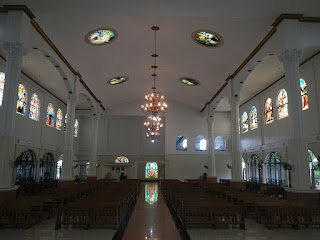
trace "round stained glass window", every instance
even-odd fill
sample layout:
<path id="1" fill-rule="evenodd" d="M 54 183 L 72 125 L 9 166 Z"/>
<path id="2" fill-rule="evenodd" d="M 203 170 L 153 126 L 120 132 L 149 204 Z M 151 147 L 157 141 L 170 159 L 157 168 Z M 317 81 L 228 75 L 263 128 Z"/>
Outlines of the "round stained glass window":
<path id="1" fill-rule="evenodd" d="M 199 82 L 196 80 L 189 78 L 181 78 L 180 81 L 184 84 L 188 85 L 189 86 L 195 86 L 199 85 Z"/>
<path id="2" fill-rule="evenodd" d="M 108 79 L 108 84 L 113 85 L 114 85 L 120 84 L 128 80 L 128 77 L 123 76 L 121 77 L 116 77 L 109 80 Z"/>
<path id="3" fill-rule="evenodd" d="M 117 37 L 117 32 L 113 29 L 108 28 L 110 29 L 99 28 L 92 31 L 91 31 L 86 35 L 85 40 L 88 44 L 96 46 L 97 45 L 101 45 L 109 43 Z"/>
<path id="4" fill-rule="evenodd" d="M 223 38 L 218 34 L 214 32 L 206 30 L 199 30 L 192 33 L 192 35 L 193 40 L 194 40 L 198 43 L 204 46 L 211 47 L 217 47 L 222 45 L 223 43 Z"/>

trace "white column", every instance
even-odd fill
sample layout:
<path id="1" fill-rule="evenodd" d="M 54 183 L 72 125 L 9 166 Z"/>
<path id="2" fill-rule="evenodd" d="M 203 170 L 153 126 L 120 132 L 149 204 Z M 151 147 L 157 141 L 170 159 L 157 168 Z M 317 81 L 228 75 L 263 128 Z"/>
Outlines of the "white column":
<path id="1" fill-rule="evenodd" d="M 96 112 L 93 117 L 92 122 L 92 130 L 93 134 L 91 156 L 90 155 L 89 173 L 89 177 L 97 177 L 97 168 L 96 170 L 97 158 L 98 140 L 99 127 L 100 113 L 100 105 L 101 104 L 97 103 L 96 108 L 97 109 Z"/>
<path id="2" fill-rule="evenodd" d="M 73 147 L 74 133 L 75 113 L 77 98 L 77 93 L 76 88 L 78 80 L 78 76 L 75 76 L 75 80 L 74 85 L 73 92 L 69 92 L 67 96 L 67 117 L 66 130 L 64 144 L 63 162 L 62 165 L 62 175 L 60 179 L 63 181 L 66 181 L 73 180 Z"/>
<path id="3" fill-rule="evenodd" d="M 232 134 L 232 165 L 231 174 L 232 180 L 236 180 L 237 181 L 242 180 L 242 160 L 240 144 L 239 122 L 239 97 L 237 94 L 233 94 L 229 101 L 231 109 L 231 114 Z"/>
<path id="4" fill-rule="evenodd" d="M 215 177 L 216 175 L 216 168 L 214 152 L 214 143 L 213 128 L 213 124 L 214 120 L 213 116 L 207 116 L 207 117 L 208 135 L 207 147 L 208 155 L 208 177 Z"/>
<path id="5" fill-rule="evenodd" d="M 15 153 L 15 146 L 16 142 L 15 135 L 15 116 L 17 100 L 18 86 L 20 78 L 21 70 L 21 65 L 23 56 L 25 52 L 24 48 L 21 44 L 17 43 L 5 43 L 4 47 L 7 52 L 7 57 L 6 68 L 5 72 L 6 76 L 4 89 L 3 102 L 0 108 L 0 176 L 0 189 L 10 189 L 12 185 L 13 181 L 13 165 Z"/>
<path id="6" fill-rule="evenodd" d="M 293 49 L 285 50 L 279 57 L 280 61 L 282 61 L 284 66 L 287 84 L 289 119 L 290 137 L 288 140 L 288 160 L 293 167 L 291 174 L 292 187 L 297 190 L 305 190 L 310 189 L 311 184 L 310 180 L 309 171 L 308 150 L 307 143 L 304 136 L 304 127 L 302 111 L 302 102 L 300 88 L 300 84 L 299 61 L 302 54 L 302 50 Z"/>

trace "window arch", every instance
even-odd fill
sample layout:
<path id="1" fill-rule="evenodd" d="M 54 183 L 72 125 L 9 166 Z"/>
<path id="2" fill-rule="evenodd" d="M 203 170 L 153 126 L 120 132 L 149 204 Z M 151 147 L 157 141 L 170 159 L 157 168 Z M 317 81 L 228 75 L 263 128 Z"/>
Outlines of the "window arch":
<path id="1" fill-rule="evenodd" d="M 54 158 L 52 153 L 46 153 L 43 157 L 41 161 L 41 166 L 40 164 L 41 170 L 41 175 L 44 181 L 46 180 L 53 179 L 54 179 L 55 167 L 55 163 Z"/>
<path id="2" fill-rule="evenodd" d="M 54 112 L 54 108 L 52 104 L 50 103 L 49 102 L 47 109 L 46 125 L 51 126 L 49 127 L 53 127 L 54 125 L 54 117 L 55 113 Z"/>
<path id="3" fill-rule="evenodd" d="M 178 136 L 176 140 L 176 150 L 180 150 L 185 151 L 187 150 L 187 138 L 184 136 Z"/>
<path id="4" fill-rule="evenodd" d="M 127 157 L 123 156 L 120 156 L 116 158 L 115 163 L 129 163 L 129 161 Z"/>
<path id="5" fill-rule="evenodd" d="M 221 136 L 217 136 L 214 141 L 214 150 L 217 151 L 226 151 L 226 142 L 225 138 Z"/>
<path id="6" fill-rule="evenodd" d="M 36 157 L 35 153 L 31 150 L 25 150 L 15 161 L 16 173 L 16 177 L 15 184 L 18 185 L 22 183 L 30 183 L 35 181 L 36 165 Z"/>
<path id="7" fill-rule="evenodd" d="M 248 114 L 245 112 L 244 111 L 241 118 L 242 128 L 242 133 L 244 133 L 248 131 Z"/>
<path id="8" fill-rule="evenodd" d="M 34 93 L 31 98 L 30 105 L 29 118 L 36 121 L 39 121 L 40 105 L 40 103 L 38 95 L 35 93 Z"/>
<path id="9" fill-rule="evenodd" d="M 26 111 L 27 97 L 27 93 L 24 86 L 21 84 L 19 84 L 17 99 L 17 104 L 16 113 L 23 115 L 25 115 Z"/>
<path id="10" fill-rule="evenodd" d="M 284 174 L 285 176 L 285 170 L 282 164 L 280 163 L 282 162 L 281 157 L 278 152 L 272 152 L 267 155 L 265 163 L 266 167 L 266 180 L 267 184 L 278 185 L 284 186 L 285 184 L 285 179 Z"/>
<path id="11" fill-rule="evenodd" d="M 258 156 L 255 154 L 252 154 L 248 160 L 248 179 L 250 182 L 254 182 L 261 183 L 261 163 Z"/>
<path id="12" fill-rule="evenodd" d="M 57 130 L 61 130 L 62 129 L 63 115 L 62 110 L 59 108 L 57 112 L 56 127 Z"/>
<path id="13" fill-rule="evenodd" d="M 302 101 L 302 110 L 307 110 L 309 108 L 308 101 L 307 89 L 307 85 L 304 79 L 300 78 L 300 86 Z"/>
<path id="14" fill-rule="evenodd" d="M 146 164 L 145 171 L 145 178 L 150 178 L 157 179 L 158 177 L 158 167 L 157 163 L 153 162 L 149 162 Z"/>
<path id="15" fill-rule="evenodd" d="M 257 110 L 255 106 L 254 105 L 251 109 L 250 114 L 250 129 L 252 130 L 258 128 L 258 123 Z"/>
<path id="16" fill-rule="evenodd" d="M 207 140 L 202 136 L 200 135 L 196 137 L 195 142 L 195 150 L 198 151 L 206 151 L 207 147 Z"/>
<path id="17" fill-rule="evenodd" d="M 280 119 L 284 118 L 288 116 L 288 98 L 287 93 L 285 89 L 281 89 L 278 94 L 277 99 L 277 105 L 278 119 Z"/>
<path id="18" fill-rule="evenodd" d="M 77 119 L 75 119 L 74 128 L 74 137 L 78 137 L 79 129 L 79 123 Z"/>
<path id="19" fill-rule="evenodd" d="M 274 120 L 273 113 L 273 109 L 272 100 L 270 97 L 265 100 L 264 109 L 264 118 L 265 124 L 268 124 L 273 122 Z"/>
<path id="20" fill-rule="evenodd" d="M 2 106 L 3 98 L 4 91 L 5 79 L 5 73 L 1 72 L 0 73 L 0 107 Z"/>
<path id="21" fill-rule="evenodd" d="M 317 158 L 311 150 L 308 150 L 309 167 L 310 177 L 313 189 L 320 189 L 320 169 L 319 162 Z"/>

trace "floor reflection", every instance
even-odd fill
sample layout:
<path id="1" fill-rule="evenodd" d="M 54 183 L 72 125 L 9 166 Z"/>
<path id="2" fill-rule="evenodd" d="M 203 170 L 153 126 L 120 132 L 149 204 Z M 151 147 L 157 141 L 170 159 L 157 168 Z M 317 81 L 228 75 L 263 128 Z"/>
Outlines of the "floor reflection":
<path id="1" fill-rule="evenodd" d="M 152 204 L 156 202 L 157 202 L 158 198 L 158 183 L 146 183 L 145 186 L 145 201 L 150 204 Z"/>

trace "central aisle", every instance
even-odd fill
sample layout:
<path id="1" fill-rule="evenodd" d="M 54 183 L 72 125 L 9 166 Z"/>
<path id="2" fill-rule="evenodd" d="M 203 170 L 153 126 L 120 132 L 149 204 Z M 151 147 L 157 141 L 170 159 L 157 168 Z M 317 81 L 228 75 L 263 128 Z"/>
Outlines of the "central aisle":
<path id="1" fill-rule="evenodd" d="M 130 219 L 124 235 L 123 240 L 179 240 L 181 239 L 169 212 L 164 199 L 160 190 L 160 183 L 142 183 L 142 190 L 139 197 Z"/>

